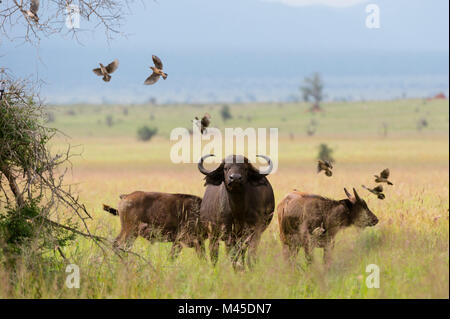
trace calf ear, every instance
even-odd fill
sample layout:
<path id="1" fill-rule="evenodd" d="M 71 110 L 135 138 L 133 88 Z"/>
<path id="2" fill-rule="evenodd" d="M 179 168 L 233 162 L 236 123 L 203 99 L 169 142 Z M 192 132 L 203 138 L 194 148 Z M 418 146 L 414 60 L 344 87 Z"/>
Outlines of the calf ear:
<path id="1" fill-rule="evenodd" d="M 209 173 L 205 178 L 205 185 L 209 185 L 207 184 L 219 186 L 224 180 L 224 163 L 222 163 L 217 169 Z"/>

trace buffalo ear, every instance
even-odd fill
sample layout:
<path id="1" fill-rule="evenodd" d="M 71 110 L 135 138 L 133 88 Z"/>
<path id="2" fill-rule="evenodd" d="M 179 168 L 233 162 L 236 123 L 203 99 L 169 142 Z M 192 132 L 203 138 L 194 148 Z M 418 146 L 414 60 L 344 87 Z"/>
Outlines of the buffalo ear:
<path id="1" fill-rule="evenodd" d="M 207 184 L 219 186 L 224 180 L 224 163 L 222 163 L 218 168 L 206 175 L 205 180 L 205 185 L 209 185 Z"/>
<path id="2" fill-rule="evenodd" d="M 261 174 L 258 169 L 252 166 L 254 165 L 249 164 L 248 175 L 248 179 L 250 183 L 254 185 L 258 185 L 265 184 L 266 180 L 265 177 L 266 175 Z"/>

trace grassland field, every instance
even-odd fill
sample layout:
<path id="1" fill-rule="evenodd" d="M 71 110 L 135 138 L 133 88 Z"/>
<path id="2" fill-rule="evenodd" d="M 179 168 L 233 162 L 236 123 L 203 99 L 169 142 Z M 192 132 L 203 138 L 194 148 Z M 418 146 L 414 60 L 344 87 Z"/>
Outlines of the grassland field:
<path id="1" fill-rule="evenodd" d="M 139 237 L 132 250 L 151 261 L 152 266 L 133 256 L 121 261 L 110 252 L 106 259 L 101 250 L 90 241 L 80 237 L 63 251 L 71 262 L 80 266 L 81 284 L 80 289 L 69 289 L 64 286 L 66 275 L 64 268 L 51 274 L 35 275 L 24 266 L 17 269 L 19 281 L 14 283 L 3 280 L 5 269 L 0 268 L 0 297 L 33 298 L 449 298 L 449 100 L 409 100 L 324 103 L 322 113 L 308 113 L 309 104 L 298 103 L 230 104 L 232 119 L 223 122 L 220 115 L 222 104 L 212 105 L 73 105 L 48 107 L 54 118 L 48 125 L 59 129 L 67 135 L 55 138 L 53 149 L 59 151 L 68 141 L 73 147 L 73 151 L 82 155 L 71 158 L 73 166 L 67 182 L 74 183 L 81 199 L 94 218 L 88 222 L 92 233 L 113 239 L 120 230 L 119 219 L 102 211 L 102 203 L 117 205 L 119 194 L 140 190 L 203 195 L 203 178 L 194 164 L 173 164 L 168 156 L 173 143 L 168 137 L 174 127 L 192 128 L 191 118 L 209 112 L 212 117 L 212 126 L 222 129 L 226 127 L 279 128 L 279 169 L 269 179 L 274 189 L 276 205 L 293 188 L 337 199 L 345 198 L 343 187 L 356 187 L 380 221 L 377 226 L 363 231 L 350 227 L 338 234 L 331 269 L 325 270 L 321 262 L 321 250 L 315 249 L 316 260 L 310 267 L 306 266 L 303 252 L 298 256 L 298 268 L 292 268 L 283 261 L 276 216 L 264 234 L 258 252 L 258 262 L 252 271 L 234 272 L 222 246 L 218 265 L 214 268 L 208 263 L 198 259 L 192 249 L 185 248 L 177 260 L 169 261 L 170 243 L 151 244 Z M 360 188 L 361 184 L 373 186 L 373 175 L 386 167 L 390 168 L 394 187 L 385 187 L 386 199 L 382 201 Z M 315 161 L 320 143 L 325 143 L 334 150 L 335 167 L 332 179 L 317 173 Z M 380 267 L 380 289 L 370 289 L 365 285 L 366 267 L 371 263 Z M 158 135 L 148 142 L 137 141 L 136 132 L 143 125 L 158 128 Z M 307 136 L 306 129 L 313 118 L 317 125 L 315 136 Z M 428 125 L 419 130 L 416 123 L 425 118 Z"/>

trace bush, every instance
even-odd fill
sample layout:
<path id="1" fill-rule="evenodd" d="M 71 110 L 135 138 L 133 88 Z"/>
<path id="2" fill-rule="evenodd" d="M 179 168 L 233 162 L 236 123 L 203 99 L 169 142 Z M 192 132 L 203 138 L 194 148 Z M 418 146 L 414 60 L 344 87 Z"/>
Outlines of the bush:
<path id="1" fill-rule="evenodd" d="M 8 208 L 5 214 L 0 213 L 0 235 L 3 240 L 4 245 L 4 251 L 10 258 L 21 254 L 24 248 L 29 249 L 33 241 L 37 242 L 37 246 L 41 249 L 53 249 L 55 246 L 62 247 L 66 246 L 69 242 L 75 238 L 75 234 L 61 228 L 55 229 L 44 219 L 42 210 L 39 206 L 39 200 L 36 199 L 26 203 L 22 207 Z"/>
<path id="2" fill-rule="evenodd" d="M 69 146 L 57 154 L 50 152 L 51 139 L 58 133 L 55 129 L 44 126 L 46 119 L 45 108 L 37 102 L 34 94 L 24 81 L 15 81 L 9 80 L 6 96 L 0 102 L 0 237 L 4 254 L 10 262 L 25 254 L 35 259 L 45 255 L 50 249 L 58 249 L 66 244 L 68 240 L 73 238 L 73 233 L 81 233 L 73 227 L 72 218 L 79 220 L 90 217 L 85 207 L 64 180 L 64 176 L 69 164 L 69 158 L 73 155 Z M 52 218 L 58 219 L 56 223 Z"/>
<path id="3" fill-rule="evenodd" d="M 151 128 L 147 126 L 142 126 L 144 127 L 139 128 L 137 132 L 138 138 L 138 140 L 143 141 L 148 141 L 152 139 L 157 133 L 158 129 L 156 128 Z"/>
<path id="4" fill-rule="evenodd" d="M 228 105 L 223 105 L 220 112 L 222 119 L 224 122 L 230 119 L 232 119 L 232 117 L 230 109 Z"/>

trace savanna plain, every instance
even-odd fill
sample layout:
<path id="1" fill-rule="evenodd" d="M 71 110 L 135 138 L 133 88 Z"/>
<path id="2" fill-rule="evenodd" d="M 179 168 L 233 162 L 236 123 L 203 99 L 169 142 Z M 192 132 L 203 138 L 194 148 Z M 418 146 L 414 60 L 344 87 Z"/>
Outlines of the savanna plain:
<path id="1" fill-rule="evenodd" d="M 130 254 L 121 259 L 112 252 L 102 250 L 91 241 L 79 235 L 71 245 L 63 248 L 64 256 L 80 268 L 80 289 L 67 289 L 65 265 L 48 272 L 45 264 L 34 264 L 26 259 L 15 268 L 16 282 L 9 281 L 7 268 L 0 268 L 0 298 L 449 298 L 449 100 L 404 99 L 392 101 L 338 102 L 323 103 L 323 112 L 308 113 L 309 104 L 298 103 L 229 104 L 231 119 L 224 121 L 220 114 L 223 105 L 70 105 L 49 107 L 49 125 L 65 132 L 54 140 L 55 151 L 70 143 L 74 152 L 82 155 L 72 157 L 72 167 L 67 182 L 72 183 L 93 218 L 87 222 L 92 233 L 113 240 L 120 230 L 120 219 L 101 210 L 103 203 L 116 207 L 121 194 L 137 190 L 204 195 L 204 181 L 195 164 L 173 164 L 170 159 L 170 149 L 175 143 L 168 138 L 172 129 L 178 127 L 192 128 L 192 119 L 207 112 L 212 116 L 212 126 L 222 130 L 227 127 L 279 128 L 278 170 L 268 177 L 274 189 L 276 206 L 290 190 L 296 189 L 336 199 L 345 199 L 344 188 L 355 187 L 380 220 L 375 227 L 363 229 L 348 228 L 338 234 L 330 268 L 322 267 L 321 250 L 316 249 L 314 263 L 307 267 L 303 252 L 299 254 L 294 268 L 283 260 L 276 215 L 263 235 L 258 251 L 258 261 L 252 270 L 234 272 L 222 245 L 218 264 L 213 268 L 209 262 L 198 259 L 192 248 L 185 248 L 175 261 L 168 259 L 171 243 L 150 243 L 140 237 L 131 249 L 147 261 Z M 373 176 L 386 167 L 390 168 L 393 186 L 385 186 L 386 199 L 382 200 L 362 189 L 360 185 L 374 186 Z M 324 143 L 332 149 L 335 162 L 332 178 L 315 172 L 319 145 Z M 380 268 L 380 288 L 368 288 L 366 267 L 374 263 Z M 136 131 L 143 125 L 158 128 L 158 134 L 148 142 L 138 141 Z M 312 124 L 316 129 L 311 137 L 306 131 Z"/>

